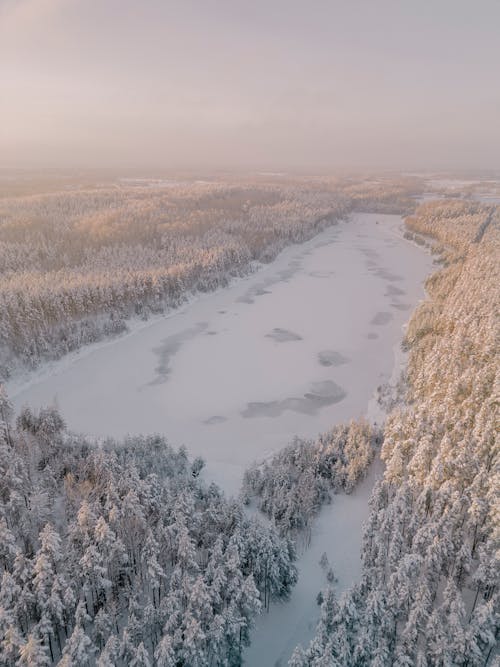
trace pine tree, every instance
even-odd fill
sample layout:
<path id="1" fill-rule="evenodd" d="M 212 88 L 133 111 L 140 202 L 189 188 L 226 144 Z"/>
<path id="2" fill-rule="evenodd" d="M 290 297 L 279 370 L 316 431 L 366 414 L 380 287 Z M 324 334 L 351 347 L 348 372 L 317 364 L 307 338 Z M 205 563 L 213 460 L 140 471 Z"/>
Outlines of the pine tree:
<path id="1" fill-rule="evenodd" d="M 98 657 L 96 663 L 97 667 L 116 667 L 116 663 L 118 658 L 118 641 L 115 635 L 111 634 L 108 639 L 106 643 L 104 648 Z"/>
<path id="2" fill-rule="evenodd" d="M 45 665 L 50 665 L 50 660 L 47 654 L 46 649 L 42 644 L 40 639 L 39 639 L 32 633 L 30 633 L 27 638 L 26 642 L 21 647 L 19 653 L 19 658 L 16 664 L 19 667 L 42 667 Z"/>
<path id="3" fill-rule="evenodd" d="M 144 642 L 140 642 L 136 650 L 134 655 L 129 663 L 130 667 L 151 667 L 151 664 L 148 653 L 144 646 Z"/>
<path id="4" fill-rule="evenodd" d="M 91 640 L 87 635 L 84 628 L 84 623 L 90 621 L 90 616 L 86 613 L 84 602 L 80 601 L 75 612 L 75 625 L 72 633 L 64 646 L 62 657 L 58 664 L 61 667 L 71 667 L 91 665 L 94 654 L 96 650 Z"/>
<path id="5" fill-rule="evenodd" d="M 4 385 L 0 382 L 0 441 L 3 437 L 11 449 L 13 446 L 13 442 L 11 434 L 10 422 L 13 412 L 12 404 L 10 402 Z"/>
<path id="6" fill-rule="evenodd" d="M 159 643 L 155 652 L 155 658 L 157 662 L 158 667 L 176 667 L 177 661 L 172 644 L 172 640 L 169 635 L 165 634 L 161 639 Z"/>

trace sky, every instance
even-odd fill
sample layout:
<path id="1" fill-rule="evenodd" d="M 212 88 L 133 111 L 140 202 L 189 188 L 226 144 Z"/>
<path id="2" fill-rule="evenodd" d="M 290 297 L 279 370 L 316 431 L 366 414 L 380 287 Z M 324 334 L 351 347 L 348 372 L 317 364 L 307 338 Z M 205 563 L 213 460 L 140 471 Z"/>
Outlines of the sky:
<path id="1" fill-rule="evenodd" d="M 500 0 L 0 0 L 0 167 L 115 167 L 315 169 L 370 167 L 413 169 L 500 169 Z"/>

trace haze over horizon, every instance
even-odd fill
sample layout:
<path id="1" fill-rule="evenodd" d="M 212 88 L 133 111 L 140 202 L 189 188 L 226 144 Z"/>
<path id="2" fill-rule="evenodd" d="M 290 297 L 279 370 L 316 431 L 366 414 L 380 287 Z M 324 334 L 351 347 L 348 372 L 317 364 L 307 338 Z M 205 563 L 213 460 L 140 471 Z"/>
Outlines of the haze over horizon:
<path id="1" fill-rule="evenodd" d="M 401 3 L 394 0 L 311 2 L 277 0 L 271 3 L 218 0 L 173 2 L 126 0 L 0 0 L 0 167 L 33 168 L 49 167 L 264 168 L 272 169 L 301 168 L 373 167 L 415 169 L 500 169 L 500 88 L 497 81 L 500 63 L 500 3 L 490 0 L 476 2 L 440 0 L 434 3 Z"/>

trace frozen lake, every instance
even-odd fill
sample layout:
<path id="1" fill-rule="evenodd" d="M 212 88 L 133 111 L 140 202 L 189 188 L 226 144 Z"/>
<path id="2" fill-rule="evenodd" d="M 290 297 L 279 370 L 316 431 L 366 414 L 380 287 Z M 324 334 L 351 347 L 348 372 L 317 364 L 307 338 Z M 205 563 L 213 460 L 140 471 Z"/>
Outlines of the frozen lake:
<path id="1" fill-rule="evenodd" d="M 93 347 L 54 364 L 24 386 L 13 382 L 8 388 L 15 408 L 57 403 L 72 430 L 120 437 L 128 433 L 164 433 L 173 445 L 185 444 L 191 455 L 202 455 L 207 461 L 206 477 L 216 480 L 228 493 L 238 493 L 243 470 L 253 459 L 259 459 L 288 443 L 294 435 L 313 436 L 339 421 L 364 414 L 374 389 L 392 374 L 395 345 L 402 339 L 402 326 L 423 294 L 422 281 L 430 269 L 431 259 L 424 251 L 402 238 L 400 217 L 361 214 L 330 228 L 303 245 L 287 248 L 275 262 L 219 291 L 199 297 L 185 307 L 147 325 L 122 338 Z"/>
<path id="2" fill-rule="evenodd" d="M 16 409 L 26 404 L 37 407 L 55 401 L 71 429 L 100 435 L 161 432 L 175 445 L 186 444 L 191 456 L 202 455 L 207 463 L 205 476 L 216 481 L 230 494 L 238 494 L 244 467 L 286 445 L 296 435 L 311 437 L 340 421 L 367 414 L 375 418 L 373 395 L 377 386 L 396 377 L 400 369 L 402 328 L 418 301 L 424 296 L 423 281 L 432 268 L 432 258 L 418 246 L 404 239 L 400 216 L 358 214 L 347 223 L 339 223 L 303 245 L 287 248 L 272 264 L 220 291 L 202 296 L 164 318 L 148 323 L 125 337 L 91 347 L 45 368 L 27 383 L 13 382 L 7 387 Z M 318 561 L 325 550 L 338 578 L 337 590 L 343 590 L 359 577 L 362 525 L 368 514 L 368 499 L 376 473 L 373 466 L 369 476 L 351 495 L 337 495 L 332 505 L 324 507 L 313 528 L 312 543 L 298 561 L 299 579 L 289 602 L 272 605 L 269 613 L 261 615 L 252 634 L 252 645 L 245 652 L 245 663 L 251 667 L 285 665 L 297 643 L 306 644 L 312 637 L 319 611 L 315 596 L 327 583 Z"/>

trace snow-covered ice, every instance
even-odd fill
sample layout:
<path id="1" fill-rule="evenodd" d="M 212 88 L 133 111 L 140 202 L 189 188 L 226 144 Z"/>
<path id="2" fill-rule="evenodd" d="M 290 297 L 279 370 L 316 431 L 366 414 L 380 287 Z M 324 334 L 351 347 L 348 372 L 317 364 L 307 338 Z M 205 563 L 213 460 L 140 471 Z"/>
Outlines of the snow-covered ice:
<path id="1" fill-rule="evenodd" d="M 186 444 L 191 455 L 202 455 L 207 461 L 206 476 L 218 482 L 229 493 L 238 493 L 243 469 L 253 460 L 263 458 L 287 443 L 293 435 L 313 436 L 338 421 L 362 415 L 375 388 L 389 378 L 393 363 L 393 347 L 401 338 L 401 326 L 408 317 L 407 308 L 423 296 L 422 283 L 432 261 L 420 248 L 402 238 L 400 217 L 360 214 L 347 223 L 339 223 L 302 245 L 291 247 L 282 252 L 275 262 L 217 292 L 201 296 L 186 307 L 124 337 L 74 356 L 73 362 L 55 363 L 50 374 L 23 386 L 8 386 L 15 408 L 27 403 L 35 407 L 56 401 L 71 429 L 99 435 L 163 432 L 173 445 Z"/>

